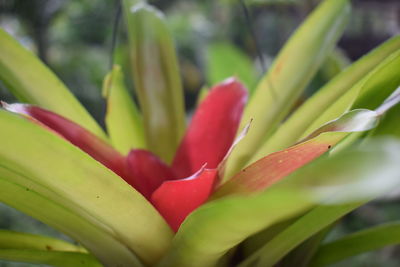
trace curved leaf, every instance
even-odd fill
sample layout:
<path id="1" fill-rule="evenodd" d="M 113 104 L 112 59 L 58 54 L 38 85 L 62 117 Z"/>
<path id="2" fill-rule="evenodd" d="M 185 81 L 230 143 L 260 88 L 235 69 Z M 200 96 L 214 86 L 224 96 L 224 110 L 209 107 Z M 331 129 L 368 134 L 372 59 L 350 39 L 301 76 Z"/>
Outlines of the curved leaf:
<path id="1" fill-rule="evenodd" d="M 4 230 L 0 230 L 0 260 L 20 261 L 32 263 L 49 264 L 56 266 L 103 266 L 91 255 L 87 254 L 87 251 L 83 248 L 72 244 L 65 241 L 43 236 L 17 232 Z"/>
<path id="2" fill-rule="evenodd" d="M 37 185 L 34 189 L 49 196 L 49 198 L 57 200 L 86 219 L 100 223 L 119 240 L 138 255 L 146 264 L 156 261 L 164 252 L 169 245 L 172 234 L 168 226 L 158 213 L 142 196 L 115 174 L 83 152 L 63 139 L 37 125 L 4 110 L 0 110 L 0 123 L 2 130 L 0 134 L 0 140 L 8 140 L 1 145 L 0 162 L 2 167 L 24 174 L 32 185 Z"/>
<path id="3" fill-rule="evenodd" d="M 16 249 L 0 249 L 0 259 L 11 261 L 25 262 L 30 263 L 51 265 L 57 267 L 69 267 L 73 266 L 80 267 L 99 267 L 103 266 L 91 255 L 82 253 L 74 252 L 47 251 L 40 250 L 26 249 L 22 250 Z"/>
<path id="4" fill-rule="evenodd" d="M 0 230 L 0 249 L 31 249 L 49 251 L 64 251 L 75 252 L 88 253 L 83 247 L 75 245 L 65 241 L 45 236 L 38 235 L 18 232 L 6 230 Z"/>
<path id="5" fill-rule="evenodd" d="M 356 149 L 330 157 L 324 157 L 302 168 L 283 181 L 275 184 L 262 193 L 246 196 L 240 195 L 230 196 L 209 202 L 195 211 L 184 221 L 175 237 L 170 251 L 159 266 L 213 266 L 222 255 L 249 236 L 267 227 L 304 212 L 317 204 L 341 204 L 352 203 L 369 200 L 400 185 L 399 173 L 400 167 L 398 163 L 400 159 L 400 143 L 393 141 L 387 141 L 374 146 L 370 144 L 368 148 Z"/>
<path id="6" fill-rule="evenodd" d="M 346 214 L 365 203 L 354 203 L 352 204 L 333 206 L 322 206 L 315 208 L 301 217 L 283 231 L 277 235 L 249 257 L 238 265 L 241 267 L 250 266 L 268 267 L 273 266 L 288 253 L 294 248 L 315 234 Z"/>
<path id="7" fill-rule="evenodd" d="M 128 30 L 128 35 L 130 43 L 131 65 L 133 69 L 133 77 L 135 86 L 143 116 L 147 147 L 164 161 L 170 163 L 185 129 L 185 119 L 183 94 L 181 80 L 179 74 L 178 64 L 174 47 L 173 42 L 162 15 L 159 11 L 145 3 L 140 3 L 131 7 L 129 1 L 124 1 L 124 12 Z"/>
<path id="8" fill-rule="evenodd" d="M 118 265 L 123 266 L 136 266 L 141 267 L 142 265 L 135 255 L 123 244 L 118 240 L 106 229 L 100 223 L 89 218 L 85 218 L 65 206 L 46 197 L 34 190 L 34 184 L 24 177 L 19 174 L 0 167 L 0 201 L 25 213 L 45 223 L 66 234 L 81 243 L 103 263 L 108 266 Z"/>
<path id="9" fill-rule="evenodd" d="M 106 140 L 106 136 L 101 128 L 58 78 L 34 55 L 23 47 L 0 27 L 0 41 L 1 45 L 0 52 L 0 78 L 18 99 L 24 102 L 35 104 L 55 112 L 81 125 L 101 138 Z"/>
<path id="10" fill-rule="evenodd" d="M 244 165 L 254 154 L 266 138 L 271 135 L 279 123 L 288 113 L 299 95 L 313 76 L 326 56 L 333 48 L 336 42 L 342 33 L 348 17 L 350 9 L 349 1 L 345 0 L 325 0 L 320 5 L 297 30 L 281 51 L 266 76 L 262 79 L 251 98 L 248 105 L 245 110 L 241 123 L 241 129 L 252 117 L 253 121 L 253 125 L 246 139 L 241 142 L 232 154 L 229 161 L 225 178 L 229 178 L 244 166 Z"/>
<path id="11" fill-rule="evenodd" d="M 395 51 L 400 49 L 400 36 L 397 36 L 384 43 L 377 48 L 354 63 L 338 75 L 322 88 L 314 95 L 309 99 L 284 122 L 271 137 L 267 140 L 256 154 L 249 162 L 250 163 L 255 161 L 270 153 L 283 149 L 297 142 L 314 120 L 330 105 L 337 99 L 341 97 L 344 92 L 348 90 L 359 81 L 379 64 L 387 57 Z"/>
<path id="12" fill-rule="evenodd" d="M 109 134 L 111 143 L 120 153 L 127 154 L 131 148 L 145 148 L 145 144 L 142 121 L 138 110 L 136 106 L 124 85 L 123 75 L 121 69 L 118 65 L 115 65 L 111 71 L 106 77 L 103 84 L 103 96 L 107 101 L 107 110 L 105 120 L 108 134 Z"/>
<path id="13" fill-rule="evenodd" d="M 351 109 L 361 108 L 374 109 L 378 107 L 400 84 L 400 77 L 397 72 L 400 68 L 400 50 L 397 51 L 391 54 L 364 78 L 356 84 L 331 105 L 321 114 L 313 122 L 304 133 L 302 137 L 305 137 L 325 123 L 341 115 L 345 112 Z"/>
<path id="14" fill-rule="evenodd" d="M 199 170 L 206 163 L 208 169 L 215 169 L 227 153 L 235 138 L 244 106 L 247 100 L 247 91 L 240 82 L 233 78 L 228 79 L 212 88 L 205 99 L 201 103 L 193 116 L 187 131 L 176 153 L 172 166 L 178 177 L 182 178 L 188 177 Z"/>
<path id="15" fill-rule="evenodd" d="M 338 134 L 323 134 L 315 138 L 281 151 L 273 153 L 245 168 L 224 184 L 213 194 L 213 198 L 218 198 L 232 194 L 249 194 L 263 190 L 285 177 L 299 168 L 310 162 L 323 154 L 345 137 L 348 133 L 340 133 Z"/>
<path id="16" fill-rule="evenodd" d="M 120 176 L 124 178 L 124 160 L 123 156 L 102 140 L 84 128 L 77 124 L 57 114 L 47 110 L 34 106 L 22 104 L 12 104 L 10 105 L 0 101 L 0 106 L 7 110 L 21 115 L 44 127 L 49 130 L 54 131 L 59 134 L 70 142 L 84 151 L 113 171 Z"/>
<path id="17" fill-rule="evenodd" d="M 344 237 L 321 246 L 317 252 L 310 265 L 314 267 L 319 266 L 324 266 L 332 264 L 353 256 L 369 251 L 376 250 L 386 246 L 400 244 L 400 222 L 395 222 L 377 226 L 348 235 Z"/>
<path id="18" fill-rule="evenodd" d="M 223 185 L 220 188 L 213 196 L 218 197 L 233 193 L 250 193 L 259 191 L 264 189 L 326 152 L 351 133 L 361 132 L 373 129 L 377 124 L 382 115 L 400 102 L 400 86 L 383 104 L 374 111 L 365 109 L 357 109 L 346 113 L 337 119 L 327 123 L 316 130 L 307 137 L 304 142 L 291 147 L 287 149 L 270 154 L 245 168 Z"/>

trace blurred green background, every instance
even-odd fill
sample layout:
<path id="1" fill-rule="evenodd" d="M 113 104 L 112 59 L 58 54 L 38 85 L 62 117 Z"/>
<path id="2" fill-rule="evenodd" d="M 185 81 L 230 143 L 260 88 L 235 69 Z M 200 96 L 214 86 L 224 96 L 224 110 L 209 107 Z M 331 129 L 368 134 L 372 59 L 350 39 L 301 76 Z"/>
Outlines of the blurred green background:
<path id="1" fill-rule="evenodd" d="M 187 109 L 191 111 L 201 87 L 210 86 L 232 74 L 237 75 L 251 90 L 289 36 L 319 1 L 315 0 L 155 0 L 150 2 L 164 12 L 176 44 L 186 96 Z M 125 36 L 122 17 L 118 27 L 114 27 L 118 19 L 118 1 L 90 0 L 0 0 L 0 26 L 4 28 L 28 48 L 35 52 L 66 84 L 101 124 L 105 108 L 101 93 L 102 81 L 113 61 L 126 65 Z M 400 33 L 400 0 L 354 0 L 352 16 L 345 33 L 338 45 L 338 49 L 327 59 L 303 96 L 299 103 L 347 65 L 390 37 Z M 336 228 L 331 238 L 335 238 L 343 234 L 384 222 L 400 219 L 399 204 L 400 199 L 396 194 L 391 198 L 379 200 L 361 208 L 346 217 Z M 9 229 L 44 234 L 66 238 L 48 227 L 0 203 L 0 229 Z M 400 266 L 400 247 L 389 247 L 377 252 L 364 254 L 334 266 Z M 0 82 L 0 99 L 11 102 L 15 101 Z M 0 266 L 33 266 L 29 264 L 12 264 L 0 261 Z M 111 49 L 116 36 L 115 49 Z"/>

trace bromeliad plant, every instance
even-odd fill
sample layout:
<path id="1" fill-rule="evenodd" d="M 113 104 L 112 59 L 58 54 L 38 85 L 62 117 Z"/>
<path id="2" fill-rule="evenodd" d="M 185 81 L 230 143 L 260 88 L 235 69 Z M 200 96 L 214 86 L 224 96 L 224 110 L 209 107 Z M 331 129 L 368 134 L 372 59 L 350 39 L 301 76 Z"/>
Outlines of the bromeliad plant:
<path id="1" fill-rule="evenodd" d="M 0 259 L 49 264 L 56 266 L 210 266 L 322 266 L 368 250 L 399 242 L 398 224 L 392 224 L 352 235 L 331 243 L 321 245 L 324 236 L 341 217 L 360 206 L 400 185 L 400 143 L 392 139 L 376 141 L 371 137 L 387 134 L 398 135 L 400 130 L 398 122 L 400 93 L 396 88 L 400 85 L 400 38 L 395 36 L 341 72 L 295 111 L 291 112 L 296 99 L 313 76 L 342 33 L 350 11 L 349 0 L 325 0 L 309 17 L 285 45 L 266 75 L 262 78 L 247 104 L 248 91 L 236 78 L 230 78 L 211 88 L 199 104 L 186 130 L 182 88 L 173 43 L 160 13 L 150 6 L 142 3 L 131 6 L 128 0 L 124 2 L 125 18 L 128 30 L 131 67 L 141 111 L 129 97 L 120 67 L 115 66 L 105 80 L 103 92 L 107 102 L 106 134 L 57 78 L 29 52 L 24 49 L 4 31 L 0 31 L 0 79 L 24 104 L 3 104 L 0 113 L 0 200 L 63 232 L 78 242 L 79 246 L 51 238 L 0 230 Z M 376 236 L 381 236 L 380 243 L 375 243 Z"/>

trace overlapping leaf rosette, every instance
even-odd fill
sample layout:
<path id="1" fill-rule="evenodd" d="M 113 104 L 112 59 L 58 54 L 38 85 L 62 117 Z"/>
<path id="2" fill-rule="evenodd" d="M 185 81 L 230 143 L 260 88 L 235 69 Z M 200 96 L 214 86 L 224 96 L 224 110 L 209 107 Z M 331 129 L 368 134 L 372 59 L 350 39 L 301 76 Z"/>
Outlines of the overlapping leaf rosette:
<path id="1" fill-rule="evenodd" d="M 292 36 L 252 93 L 236 78 L 229 78 L 212 87 L 199 103 L 189 120 L 185 114 L 183 93 L 174 46 L 161 13 L 149 5 L 124 3 L 124 11 L 129 39 L 130 63 L 139 109 L 125 87 L 121 68 L 116 64 L 104 81 L 103 92 L 107 104 L 106 133 L 55 76 L 29 52 L 2 30 L 0 34 L 0 79 L 24 104 L 3 104 L 0 113 L 0 200 L 38 219 L 68 235 L 84 247 L 49 238 L 5 231 L 0 232 L 0 258 L 65 266 L 227 266 L 233 262 L 241 266 L 270 266 L 288 259 L 310 238 L 320 235 L 331 224 L 349 212 L 400 184 L 400 144 L 395 140 L 371 141 L 373 136 L 400 133 L 397 121 L 400 92 L 396 89 L 400 83 L 400 38 L 394 37 L 342 71 L 297 109 L 293 111 L 294 104 L 342 33 L 351 9 L 347 0 L 325 0 Z M 315 248 L 299 261 L 299 265 L 327 263 Z"/>

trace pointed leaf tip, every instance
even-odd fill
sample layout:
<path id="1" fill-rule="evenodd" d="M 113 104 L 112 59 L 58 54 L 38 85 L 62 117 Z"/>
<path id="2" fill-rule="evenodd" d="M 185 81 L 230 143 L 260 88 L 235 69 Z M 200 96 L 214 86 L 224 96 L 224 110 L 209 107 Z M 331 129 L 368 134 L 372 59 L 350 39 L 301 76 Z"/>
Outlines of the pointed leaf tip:
<path id="1" fill-rule="evenodd" d="M 87 153 L 95 159 L 122 177 L 124 174 L 124 157 L 98 137 L 79 125 L 55 113 L 35 106 L 23 104 L 3 104 L 1 105 L 7 110 L 22 115 L 48 129 L 51 130 L 60 135 L 67 140 Z"/>
<path id="2" fill-rule="evenodd" d="M 173 162 L 173 168 L 179 177 L 186 177 L 200 169 L 202 165 L 207 164 L 207 167 L 211 169 L 216 168 L 223 159 L 231 146 L 236 134 L 242 114 L 244 106 L 247 100 L 247 91 L 243 85 L 233 77 L 212 88 L 205 99 L 201 103 L 194 115 L 184 138 L 178 149 Z"/>

